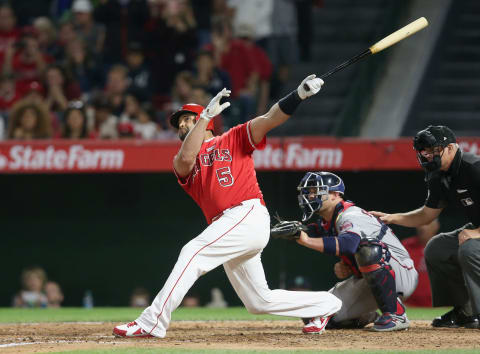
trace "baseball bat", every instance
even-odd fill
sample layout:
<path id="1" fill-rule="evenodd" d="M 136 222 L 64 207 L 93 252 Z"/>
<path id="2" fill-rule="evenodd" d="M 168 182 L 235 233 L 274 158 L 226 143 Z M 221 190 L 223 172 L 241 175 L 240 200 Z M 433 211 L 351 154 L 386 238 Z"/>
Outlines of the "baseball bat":
<path id="1" fill-rule="evenodd" d="M 329 76 L 338 71 L 356 62 L 365 57 L 372 55 L 381 51 L 393 45 L 419 31 L 429 25 L 426 17 L 421 17 L 387 36 L 374 44 L 360 53 L 356 55 L 325 73 L 318 78 L 324 79 Z M 308 85 L 304 84 L 304 88 L 308 91 L 309 89 Z"/>

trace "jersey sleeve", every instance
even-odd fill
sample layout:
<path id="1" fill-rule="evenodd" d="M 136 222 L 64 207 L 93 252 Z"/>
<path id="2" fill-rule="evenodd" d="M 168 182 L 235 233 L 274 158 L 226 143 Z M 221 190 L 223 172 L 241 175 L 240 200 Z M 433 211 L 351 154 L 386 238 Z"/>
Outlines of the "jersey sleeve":
<path id="1" fill-rule="evenodd" d="M 445 197 L 442 192 L 439 178 L 434 178 L 427 183 L 427 197 L 425 202 L 425 206 L 436 209 L 440 209 L 446 207 L 448 203 Z"/>
<path id="2" fill-rule="evenodd" d="M 372 215 L 366 211 L 358 207 L 351 207 L 340 215 L 337 220 L 335 225 L 338 235 L 345 234 L 353 234 L 357 235 L 361 238 L 375 238 L 380 236 L 384 231 L 382 227 L 383 225 Z"/>
<path id="3" fill-rule="evenodd" d="M 249 154 L 253 153 L 254 150 L 259 149 L 263 149 L 266 144 L 266 137 L 263 138 L 262 141 L 257 144 L 254 144 L 251 132 L 251 122 L 249 122 L 242 124 L 236 126 L 231 129 L 228 133 L 236 146 L 239 146 L 244 153 Z"/>

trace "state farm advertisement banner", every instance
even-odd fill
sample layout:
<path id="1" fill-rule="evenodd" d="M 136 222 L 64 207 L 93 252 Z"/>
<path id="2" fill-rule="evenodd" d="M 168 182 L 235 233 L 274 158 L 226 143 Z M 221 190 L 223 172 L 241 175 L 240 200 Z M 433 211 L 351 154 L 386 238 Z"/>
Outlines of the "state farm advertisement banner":
<path id="1" fill-rule="evenodd" d="M 171 172 L 173 159 L 181 144 L 175 141 L 165 142 L 149 142 L 136 140 L 96 141 L 45 140 L 29 142 L 8 141 L 0 143 L 0 173 L 88 173 Z M 254 152 L 255 168 L 260 171 L 291 170 L 412 170 L 419 168 L 410 139 L 381 140 L 343 139 L 312 137 L 297 137 L 293 138 L 269 138 L 265 149 Z M 458 143 L 465 151 L 479 153 L 480 138 L 461 138 Z"/>

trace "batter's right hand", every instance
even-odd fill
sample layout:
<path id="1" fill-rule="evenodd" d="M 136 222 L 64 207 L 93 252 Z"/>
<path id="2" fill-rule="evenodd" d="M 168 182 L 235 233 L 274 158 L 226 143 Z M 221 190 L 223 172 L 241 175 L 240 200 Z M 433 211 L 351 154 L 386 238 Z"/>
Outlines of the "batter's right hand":
<path id="1" fill-rule="evenodd" d="M 383 222 L 386 224 L 390 224 L 393 223 L 393 214 L 389 214 L 377 211 L 369 211 L 369 213 L 377 217 Z"/>
<path id="2" fill-rule="evenodd" d="M 231 91 L 224 88 L 212 99 L 208 105 L 202 112 L 199 117 L 202 118 L 208 121 L 209 121 L 213 118 L 218 115 L 225 109 L 230 106 L 230 102 L 226 102 L 220 105 L 220 100 L 224 97 L 229 97 L 231 92 Z"/>

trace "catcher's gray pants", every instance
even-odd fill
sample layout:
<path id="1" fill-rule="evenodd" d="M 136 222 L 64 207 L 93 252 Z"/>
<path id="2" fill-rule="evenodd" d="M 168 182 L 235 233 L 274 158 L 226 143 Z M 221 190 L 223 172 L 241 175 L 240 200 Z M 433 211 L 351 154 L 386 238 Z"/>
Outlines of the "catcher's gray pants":
<path id="1" fill-rule="evenodd" d="M 378 309 L 378 306 L 367 282 L 362 278 L 357 278 L 353 276 L 343 281 L 338 283 L 329 291 L 341 300 L 343 304 L 341 310 L 334 315 L 333 319 L 337 322 L 361 318 Z M 401 264 L 392 258 L 389 262 L 395 272 L 395 276 L 396 288 L 402 299 L 408 298 L 414 291 L 418 283 L 418 274 L 415 268 Z"/>
<path id="2" fill-rule="evenodd" d="M 432 238 L 427 245 L 424 252 L 427 267 L 431 285 L 433 306 L 460 306 L 469 305 L 468 300 L 470 299 L 473 314 L 480 314 L 480 239 L 472 239 L 468 240 L 459 246 L 458 241 L 458 236 L 461 231 L 466 228 L 473 228 L 473 225 L 468 224 L 458 229 L 447 233 L 439 234 Z M 469 311 L 469 306 L 465 309 Z"/>

